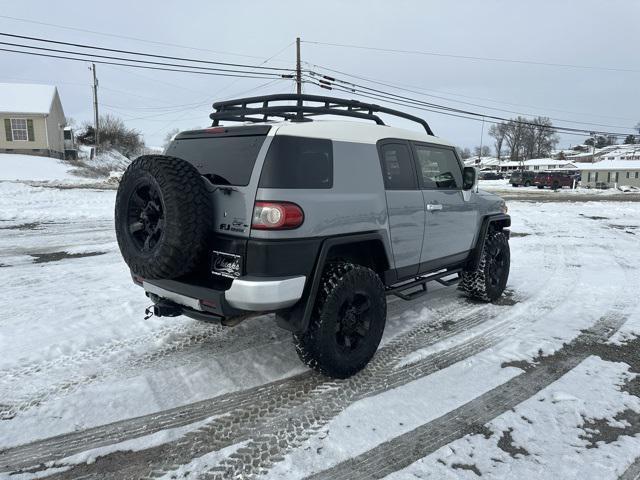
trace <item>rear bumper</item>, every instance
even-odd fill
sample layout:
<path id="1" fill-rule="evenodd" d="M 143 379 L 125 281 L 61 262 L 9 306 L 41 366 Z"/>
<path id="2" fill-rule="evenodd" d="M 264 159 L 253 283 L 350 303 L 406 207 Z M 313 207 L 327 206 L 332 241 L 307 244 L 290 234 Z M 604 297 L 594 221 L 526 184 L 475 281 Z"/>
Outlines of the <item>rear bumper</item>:
<path id="1" fill-rule="evenodd" d="M 226 290 L 221 290 L 189 284 L 172 280 L 144 280 L 142 286 L 147 294 L 153 299 L 159 299 L 176 304 L 188 310 L 183 313 L 191 312 L 222 317 L 232 317 L 242 315 L 248 312 L 264 312 L 273 311 L 289 307 L 295 304 L 302 296 L 306 280 L 305 276 L 277 278 L 242 277 L 232 281 L 231 287 Z"/>

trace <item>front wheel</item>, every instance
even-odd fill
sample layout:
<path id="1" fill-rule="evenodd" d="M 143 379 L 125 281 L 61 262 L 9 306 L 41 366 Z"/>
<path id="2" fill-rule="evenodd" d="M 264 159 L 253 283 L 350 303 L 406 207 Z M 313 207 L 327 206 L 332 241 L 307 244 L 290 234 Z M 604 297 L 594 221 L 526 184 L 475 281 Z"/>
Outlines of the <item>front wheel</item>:
<path id="1" fill-rule="evenodd" d="M 384 287 L 378 275 L 371 269 L 357 265 L 341 262 L 329 264 L 324 273 L 319 288 L 313 315 L 309 327 L 305 333 L 293 336 L 296 350 L 301 360 L 310 367 L 328 376 L 336 378 L 346 378 L 356 373 L 366 366 L 375 353 L 382 337 L 386 320 L 386 299 Z"/>
<path id="2" fill-rule="evenodd" d="M 524 184 L 525 187 L 529 187 L 531 186 L 531 182 L 528 181 L 527 180 Z"/>
<path id="3" fill-rule="evenodd" d="M 462 272 L 459 288 L 468 296 L 475 299 L 490 302 L 499 298 L 505 289 L 509 274 L 510 264 L 510 250 L 507 237 L 503 231 L 490 230 L 487 237 L 476 269 Z"/>

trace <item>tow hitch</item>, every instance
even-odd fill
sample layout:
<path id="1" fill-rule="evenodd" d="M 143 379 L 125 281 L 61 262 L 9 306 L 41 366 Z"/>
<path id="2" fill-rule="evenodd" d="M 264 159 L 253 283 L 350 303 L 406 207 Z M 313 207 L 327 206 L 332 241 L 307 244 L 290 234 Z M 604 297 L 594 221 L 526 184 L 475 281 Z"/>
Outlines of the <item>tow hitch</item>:
<path id="1" fill-rule="evenodd" d="M 175 317 L 181 315 L 183 310 L 181 307 L 175 304 L 167 302 L 159 302 L 155 304 L 150 306 L 145 309 L 145 315 L 144 319 L 147 320 L 153 316 L 160 317 Z"/>

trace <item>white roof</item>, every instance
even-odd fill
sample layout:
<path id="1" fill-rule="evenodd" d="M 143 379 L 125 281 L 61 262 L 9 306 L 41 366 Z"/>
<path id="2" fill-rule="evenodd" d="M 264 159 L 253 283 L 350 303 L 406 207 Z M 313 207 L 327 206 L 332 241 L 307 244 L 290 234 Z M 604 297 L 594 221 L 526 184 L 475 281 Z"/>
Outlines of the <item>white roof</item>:
<path id="1" fill-rule="evenodd" d="M 524 161 L 524 165 L 532 165 L 536 166 L 549 165 L 563 165 L 570 164 L 570 162 L 563 160 L 559 160 L 548 158 L 539 158 L 537 159 L 531 159 Z"/>
<path id="2" fill-rule="evenodd" d="M 50 112 L 52 103 L 56 92 L 56 87 L 49 85 L 0 83 L 0 113 L 39 114 L 47 114 Z"/>
<path id="3" fill-rule="evenodd" d="M 542 158 L 540 159 L 531 159 L 520 162 L 521 161 L 506 161 L 501 163 L 500 165 L 505 167 L 518 166 L 522 165 L 525 166 L 566 166 L 569 168 L 574 168 L 574 166 L 571 162 L 564 160 L 558 160 L 547 158 Z"/>
<path id="4" fill-rule="evenodd" d="M 640 160 L 607 160 L 594 163 L 580 165 L 579 170 L 609 170 L 613 171 L 618 170 L 640 170 Z"/>
<path id="5" fill-rule="evenodd" d="M 300 136 L 316 138 L 327 138 L 338 141 L 373 144 L 382 139 L 389 138 L 394 138 L 426 142 L 452 147 L 450 142 L 423 132 L 398 128 L 386 125 L 379 125 L 362 121 L 318 120 L 311 122 L 278 122 L 270 124 L 277 127 L 276 135 L 283 135 Z"/>

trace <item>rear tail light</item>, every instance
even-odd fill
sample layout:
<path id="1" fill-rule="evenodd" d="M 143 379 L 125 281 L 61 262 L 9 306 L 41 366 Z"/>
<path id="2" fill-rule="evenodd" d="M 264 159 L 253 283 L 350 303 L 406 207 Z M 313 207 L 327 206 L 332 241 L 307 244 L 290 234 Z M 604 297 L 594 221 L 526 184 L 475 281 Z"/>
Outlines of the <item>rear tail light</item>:
<path id="1" fill-rule="evenodd" d="M 300 226 L 304 220 L 304 214 L 302 210 L 298 205 L 288 202 L 267 202 L 257 201 L 254 207 L 252 223 L 252 228 L 264 230 L 294 229 Z"/>

